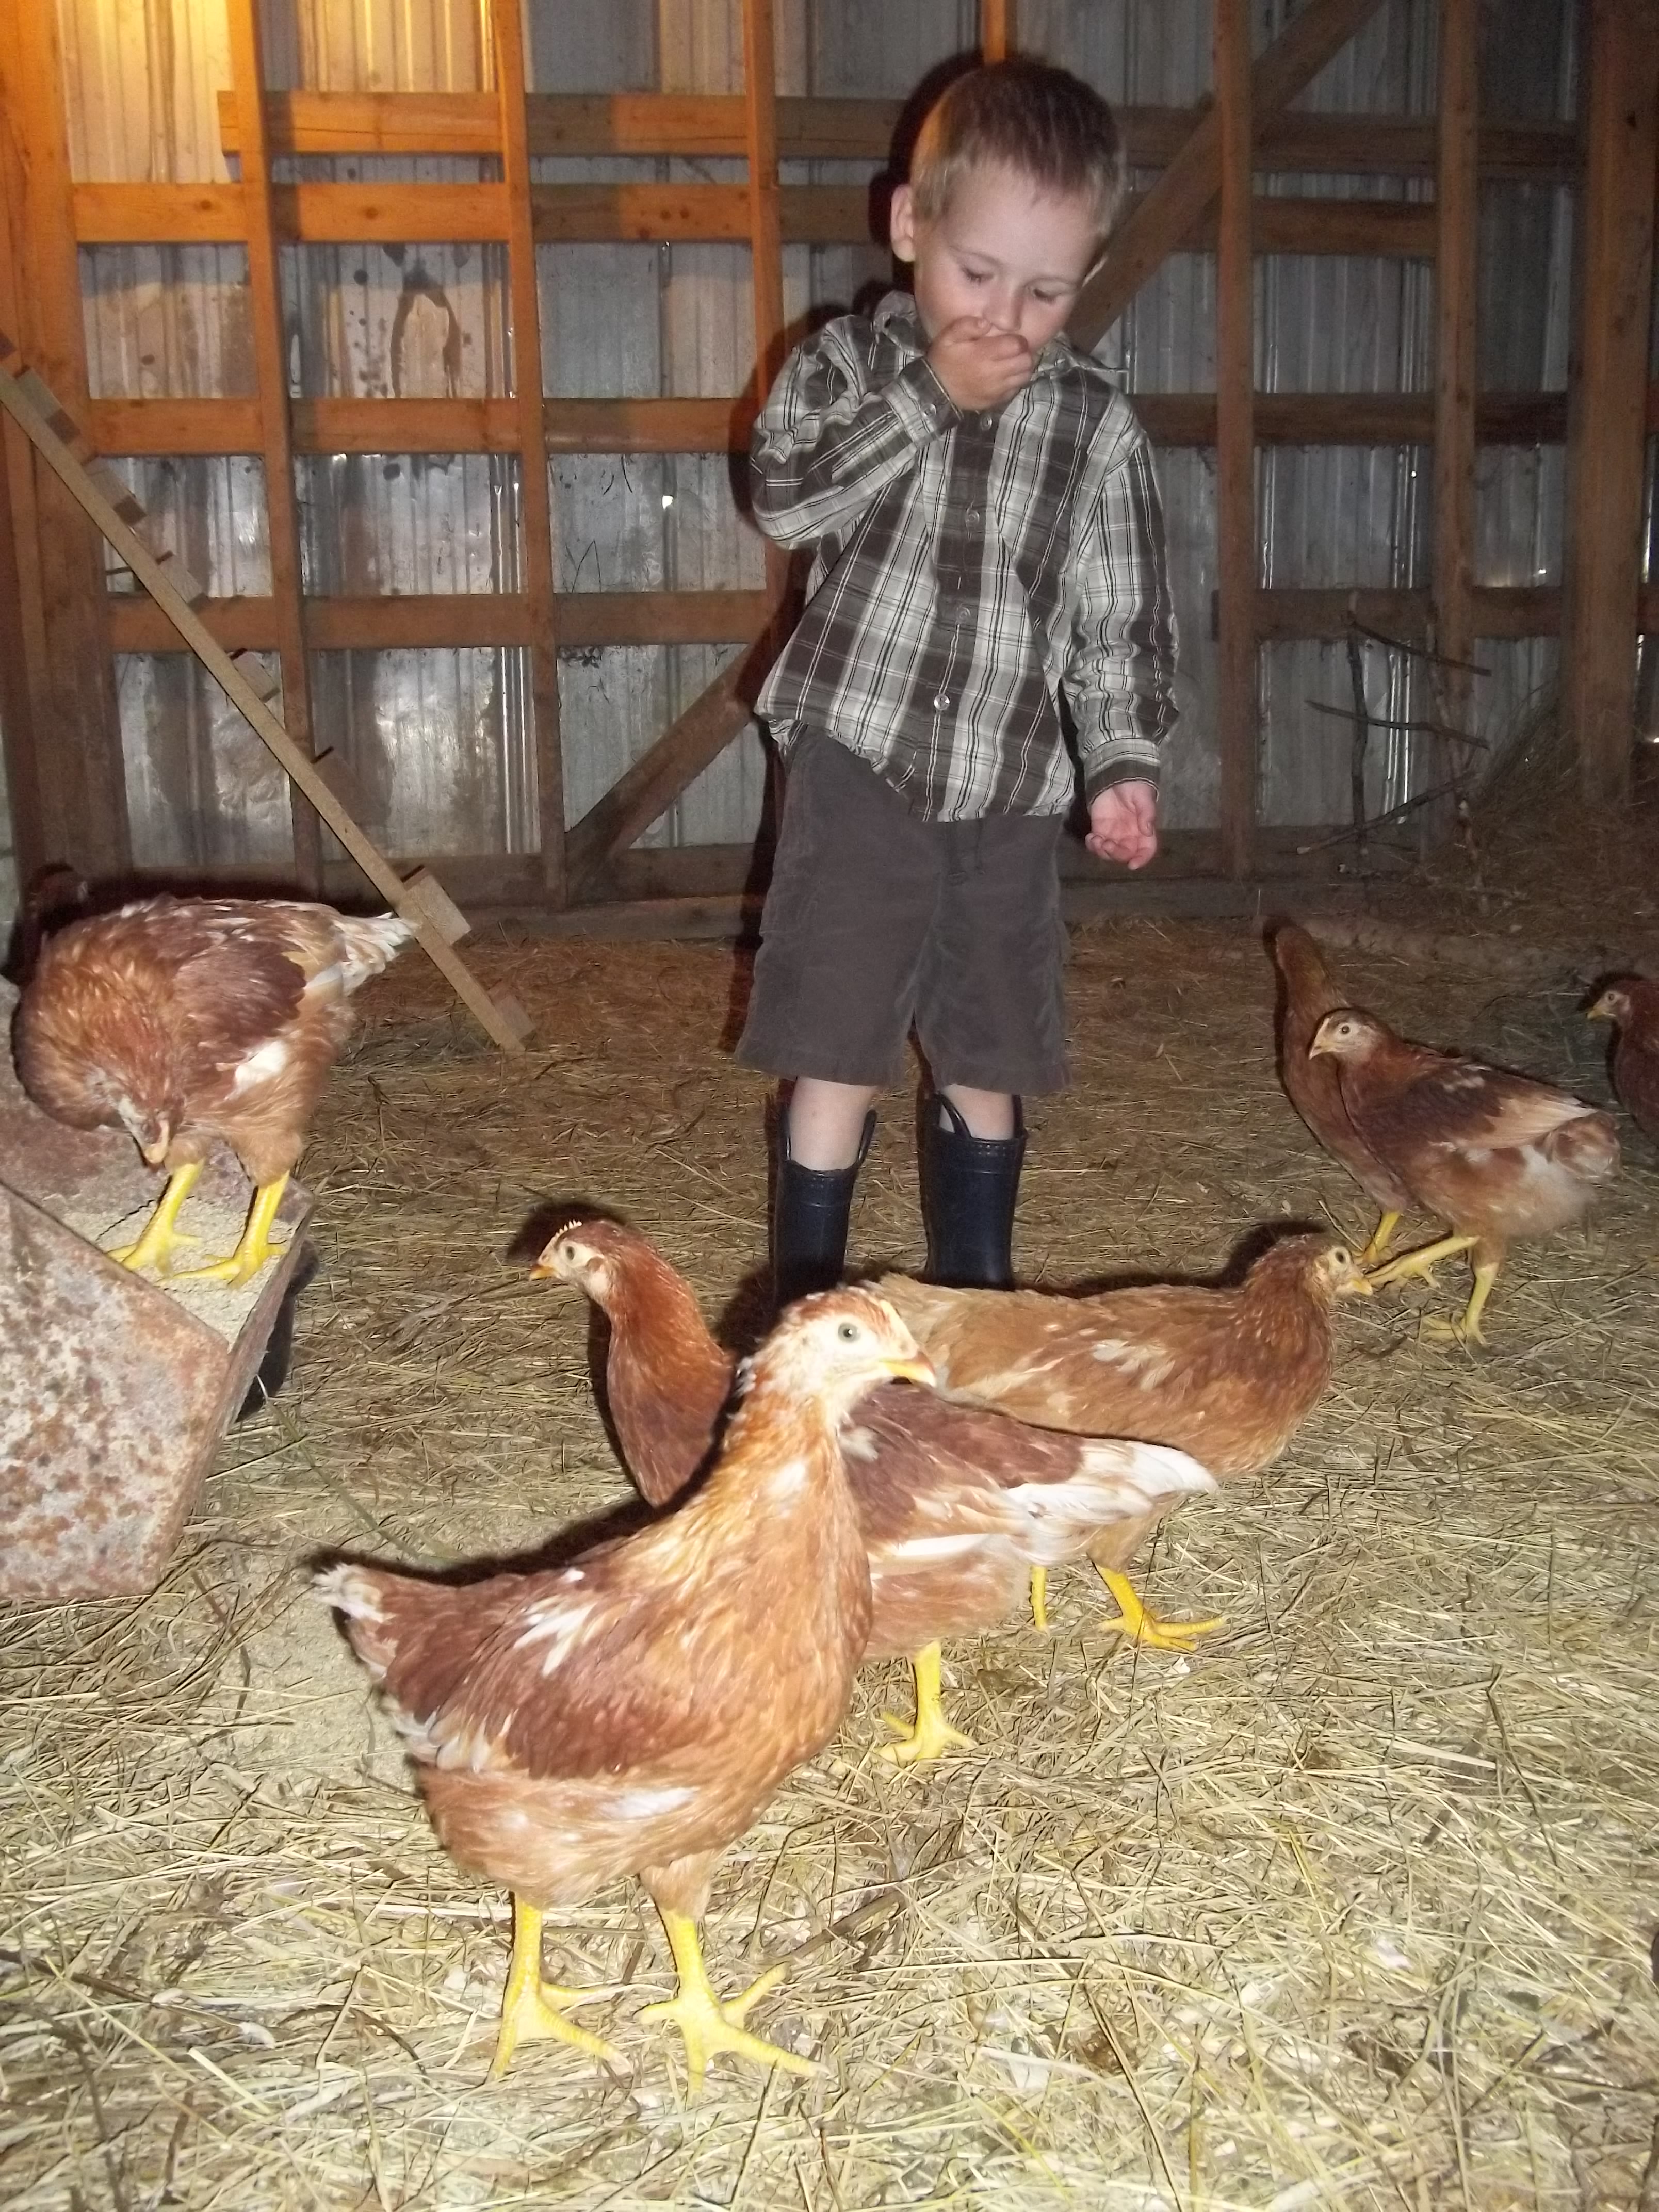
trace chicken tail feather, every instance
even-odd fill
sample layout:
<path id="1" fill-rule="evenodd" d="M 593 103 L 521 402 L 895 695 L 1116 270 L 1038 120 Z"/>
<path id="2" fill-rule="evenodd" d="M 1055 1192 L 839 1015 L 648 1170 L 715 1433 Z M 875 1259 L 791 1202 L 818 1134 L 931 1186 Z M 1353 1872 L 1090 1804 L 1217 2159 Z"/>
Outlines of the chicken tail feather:
<path id="1" fill-rule="evenodd" d="M 339 916 L 337 923 L 345 991 L 349 994 L 385 968 L 415 933 L 415 925 L 398 915 L 390 913 L 368 917 Z"/>

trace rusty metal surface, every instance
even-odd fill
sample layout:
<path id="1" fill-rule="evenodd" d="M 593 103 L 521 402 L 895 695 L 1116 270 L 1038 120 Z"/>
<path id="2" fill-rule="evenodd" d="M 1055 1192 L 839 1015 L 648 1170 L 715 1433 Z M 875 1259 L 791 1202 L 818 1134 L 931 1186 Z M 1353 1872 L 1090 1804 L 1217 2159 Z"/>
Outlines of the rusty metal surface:
<path id="1" fill-rule="evenodd" d="M 0 1598 L 47 1601 L 145 1593 L 160 1579 L 223 1431 L 248 1390 L 300 1255 L 310 1196 L 291 1183 L 278 1216 L 289 1242 L 260 1280 L 259 1294 L 232 1342 L 185 1310 L 164 1287 L 113 1262 L 63 1219 L 94 1206 L 114 1218 L 158 1196 L 164 1179 L 146 1170 L 125 1133 L 68 1129 L 35 1109 L 17 1085 L 9 1050 L 0 1054 Z M 243 1204 L 249 1188 L 229 1158 L 212 1162 L 197 1187 Z M 13 992 L 0 983 L 0 1027 L 9 1035 Z"/>

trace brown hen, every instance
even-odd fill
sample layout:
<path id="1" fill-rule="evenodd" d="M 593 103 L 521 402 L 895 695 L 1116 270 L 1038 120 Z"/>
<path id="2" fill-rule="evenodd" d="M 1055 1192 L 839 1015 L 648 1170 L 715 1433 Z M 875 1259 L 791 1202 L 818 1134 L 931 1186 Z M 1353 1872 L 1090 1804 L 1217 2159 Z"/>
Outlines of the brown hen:
<path id="1" fill-rule="evenodd" d="M 939 1390 L 950 1398 L 999 1409 L 1027 1423 L 1088 1435 L 1114 1435 L 1180 1447 L 1221 1478 L 1256 1472 L 1276 1458 L 1325 1389 L 1332 1366 L 1332 1313 L 1337 1297 L 1369 1289 L 1346 1247 L 1322 1236 L 1283 1238 L 1256 1260 L 1238 1287 L 1153 1284 L 1084 1296 L 941 1288 L 892 1275 L 875 1285 L 902 1315 L 934 1365 Z M 1189 1650 L 1193 1638 L 1218 1622 L 1162 1623 L 1148 1613 L 1122 1571 L 1159 1516 L 1122 1521 L 1090 1543 L 1090 1555 L 1122 1609 L 1120 1626 L 1140 1642 Z"/>
<path id="2" fill-rule="evenodd" d="M 1650 1141 L 1659 1145 L 1659 981 L 1634 975 L 1620 978 L 1604 988 L 1589 1011 L 1589 1018 L 1605 1018 L 1618 1025 L 1612 1067 L 1613 1087 L 1620 1102 Z"/>
<path id="3" fill-rule="evenodd" d="M 1372 1273 L 1374 1288 L 1415 1275 L 1432 1281 L 1435 1264 L 1455 1253 L 1471 1250 L 1474 1284 L 1462 1316 L 1454 1322 L 1425 1324 L 1432 1332 L 1485 1344 L 1480 1318 L 1510 1242 L 1548 1234 L 1577 1220 L 1617 1170 L 1620 1149 L 1612 1115 L 1542 1082 L 1407 1042 L 1369 1013 L 1350 1006 L 1326 1016 L 1309 1049 L 1334 1060 L 1348 1112 L 1364 1139 L 1398 1176 L 1418 1204 L 1449 1223 L 1452 1233 Z"/>
<path id="4" fill-rule="evenodd" d="M 559 1569 L 451 1587 L 350 1563 L 318 1577 L 319 1591 L 346 1615 L 347 1635 L 381 1687 L 408 1744 L 439 1839 L 465 1869 L 514 1891 L 515 1938 L 493 2070 L 503 2071 L 520 2039 L 548 2034 L 613 2061 L 617 2054 L 565 2018 L 580 1993 L 542 1987 L 541 1915 L 580 1902 L 621 1875 L 636 1874 L 659 1910 L 678 1973 L 676 1998 L 646 2011 L 681 2028 L 694 2087 L 716 2051 L 808 2073 L 810 2063 L 745 2032 L 746 2010 L 781 1977 L 779 1968 L 724 2005 L 708 1984 L 697 1931 L 718 1859 L 792 1769 L 819 1751 L 843 1715 L 871 1620 L 869 1576 L 836 1431 L 857 1400 L 884 1377 L 929 1378 L 904 1325 L 869 1292 L 843 1290 L 800 1302 L 760 1348 L 708 1478 L 677 1512 Z"/>
<path id="5" fill-rule="evenodd" d="M 1348 1003 L 1334 986 L 1316 941 L 1305 929 L 1288 921 L 1275 927 L 1269 945 L 1282 984 L 1279 1039 L 1279 1072 L 1284 1088 L 1303 1121 L 1324 1148 L 1346 1168 L 1379 1208 L 1381 1218 L 1358 1260 L 1362 1267 L 1380 1258 L 1412 1200 L 1411 1193 L 1360 1135 L 1346 1108 L 1335 1066 L 1323 1056 L 1310 1056 L 1309 1047 L 1323 1017 Z"/>
<path id="6" fill-rule="evenodd" d="M 940 1644 L 948 1638 L 976 1636 L 996 1626 L 1020 1604 L 1033 1573 L 1079 1554 L 1127 1516 L 1155 1517 L 1180 1495 L 1214 1487 L 1210 1476 L 1184 1453 L 1048 1432 L 988 1410 L 950 1405 L 933 1392 L 887 1385 L 872 1390 L 842 1433 L 842 1449 L 866 1541 L 874 1604 L 867 1656 L 910 1657 L 916 1679 L 916 1718 L 883 1755 L 910 1764 L 970 1741 L 945 1721 L 940 1687 Z M 665 1504 L 691 1479 L 707 1455 L 729 1393 L 732 1363 L 707 1329 L 692 1290 L 638 1232 L 608 1221 L 574 1223 L 549 1243 L 534 1272 L 577 1284 L 607 1313 L 612 1327 L 605 1386 L 623 1460 L 647 1498 Z"/>
<path id="7" fill-rule="evenodd" d="M 256 1187 L 244 1235 L 231 1255 L 187 1273 L 231 1282 L 246 1281 L 276 1250 L 268 1236 L 328 1070 L 352 1027 L 351 994 L 384 968 L 413 931 L 395 915 L 351 919 L 325 905 L 271 901 L 193 901 L 160 896 L 71 923 L 48 939 L 17 1008 L 13 1041 L 20 1079 L 34 1102 L 52 1116 L 79 1128 L 125 1126 L 149 1165 L 168 1170 L 167 1187 L 137 1243 L 112 1255 L 136 1267 L 162 1265 L 184 1237 L 175 1227 L 179 1210 L 215 1141 L 227 1144 Z"/>

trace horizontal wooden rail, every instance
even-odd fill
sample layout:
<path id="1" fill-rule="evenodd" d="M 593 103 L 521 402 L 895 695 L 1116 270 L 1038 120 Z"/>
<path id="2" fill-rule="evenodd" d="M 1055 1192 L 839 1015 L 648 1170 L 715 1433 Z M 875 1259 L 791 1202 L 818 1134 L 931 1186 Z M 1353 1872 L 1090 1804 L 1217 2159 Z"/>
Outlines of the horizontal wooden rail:
<path id="1" fill-rule="evenodd" d="M 304 603 L 307 638 L 315 650 L 523 646 L 530 641 L 530 621 L 525 600 L 515 593 L 459 592 L 453 594 L 307 598 Z M 760 633 L 768 604 L 764 592 L 713 589 L 678 592 L 566 592 L 560 599 L 560 643 L 562 649 L 649 644 L 720 644 L 746 642 Z M 268 597 L 202 600 L 196 611 L 211 637 L 228 651 L 273 650 L 277 638 L 276 602 Z M 122 653 L 165 652 L 176 647 L 176 634 L 160 611 L 142 594 L 118 592 L 107 598 L 112 648 Z"/>
<path id="2" fill-rule="evenodd" d="M 297 400 L 293 404 L 295 447 L 306 453 L 438 454 L 515 451 L 510 399 L 337 399 Z M 547 399 L 543 409 L 546 440 L 550 453 L 651 453 L 741 452 L 746 449 L 752 398 L 743 395 L 731 399 Z M 110 456 L 256 453 L 260 447 L 257 405 L 252 398 L 96 399 L 87 409 L 87 428 L 98 452 Z M 1261 444 L 1380 446 L 1431 443 L 1434 400 L 1430 393 L 1350 392 L 1256 394 L 1256 437 Z M 1562 392 L 1482 393 L 1476 405 L 1476 435 L 1480 444 L 1529 446 L 1560 443 L 1565 436 L 1566 399 Z M 1134 408 L 1155 445 L 1202 447 L 1215 442 L 1215 401 L 1213 394 L 1152 392 L 1132 394 Z M 1649 391 L 1649 431 L 1659 433 L 1658 383 Z"/>
<path id="3" fill-rule="evenodd" d="M 289 92 L 267 94 L 270 149 L 276 154 L 352 155 L 445 154 L 487 157 L 499 152 L 497 106 L 493 94 L 409 93 L 370 94 Z M 729 157 L 744 154 L 744 102 L 739 95 L 532 95 L 527 101 L 529 151 L 534 155 Z M 1275 115 L 1257 135 L 1256 163 L 1261 172 L 1432 177 L 1436 167 L 1433 118 L 1293 112 Z M 902 112 L 898 101 L 785 98 L 777 103 L 780 157 L 887 161 Z M 1480 132 L 1480 161 L 1485 175 L 1539 181 L 1571 181 L 1582 166 L 1572 122 L 1487 125 Z M 1165 167 L 1192 130 L 1192 111 L 1176 107 L 1123 106 L 1116 112 L 1132 168 Z M 220 94 L 221 140 L 228 154 L 238 150 L 238 121 L 232 95 Z"/>
<path id="4" fill-rule="evenodd" d="M 506 187 L 497 184 L 364 184 L 353 182 L 278 185 L 273 191 L 273 219 L 282 240 L 306 244 L 489 242 L 507 237 Z M 685 184 L 535 185 L 531 192 L 535 236 L 539 243 L 740 242 L 748 240 L 749 200 L 746 185 Z M 1432 204 L 1361 198 L 1333 198 L 1261 194 L 1252 218 L 1259 252 L 1428 258 L 1434 248 Z M 72 193 L 76 237 L 80 244 L 239 242 L 246 234 L 240 185 L 80 184 Z M 869 243 L 872 238 L 871 196 L 863 187 L 784 186 L 779 194 L 781 229 L 785 243 Z M 1213 243 L 1213 216 L 1208 213 L 1179 241 L 1183 250 L 1205 251 Z"/>

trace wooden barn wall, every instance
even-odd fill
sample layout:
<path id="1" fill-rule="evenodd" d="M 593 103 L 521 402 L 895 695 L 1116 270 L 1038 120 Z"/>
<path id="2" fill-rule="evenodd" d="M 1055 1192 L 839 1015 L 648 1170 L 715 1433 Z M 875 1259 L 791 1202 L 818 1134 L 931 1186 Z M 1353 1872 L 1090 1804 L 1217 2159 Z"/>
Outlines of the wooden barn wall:
<path id="1" fill-rule="evenodd" d="M 538 803 L 525 655 L 514 649 L 442 649 L 317 655 L 316 726 L 356 767 L 371 830 L 400 851 L 518 853 L 534 848 Z M 289 246 L 283 268 L 292 389 L 308 396 L 502 394 L 509 337 L 502 248 Z M 543 246 L 544 386 L 552 395 L 731 396 L 753 362 L 745 246 Z M 514 457 L 390 455 L 303 458 L 299 479 L 307 590 L 356 593 L 514 588 L 518 464 Z M 181 181 L 224 179 L 215 97 L 231 81 L 226 27 L 214 0 L 58 0 L 76 177 Z M 135 857 L 142 865 L 281 860 L 289 853 L 289 801 L 269 758 L 185 655 L 127 655 L 118 671 Z M 586 454 L 550 462 L 561 591 L 761 585 L 761 546 L 739 510 L 727 456 Z M 94 395 L 243 395 L 254 386 L 241 248 L 97 246 L 81 254 Z M 1257 386 L 1267 392 L 1432 388 L 1432 271 L 1423 262 L 1277 255 L 1257 263 Z M 1257 458 L 1264 583 L 1426 585 L 1432 464 L 1426 448 L 1264 448 Z M 269 82 L 324 90 L 476 90 L 490 85 L 486 11 L 478 0 L 264 0 Z M 532 90 L 740 90 L 740 0 L 529 0 Z M 1571 195 L 1564 187 L 1488 182 L 1482 187 L 1480 383 L 1508 391 L 1564 385 L 1570 313 Z M 978 35 L 975 0 L 779 0 L 780 91 L 896 97 Z M 736 647 L 659 645 L 570 652 L 561 663 L 567 818 L 575 820 L 702 688 Z M 1019 0 L 1020 43 L 1079 69 L 1114 100 L 1182 106 L 1209 92 L 1211 26 L 1206 0 Z M 1212 825 L 1218 800 L 1211 605 L 1215 580 L 1214 453 L 1182 447 L 1160 457 L 1183 648 L 1183 719 L 1165 777 L 1172 825 Z M 1309 641 L 1261 648 L 1261 818 L 1267 823 L 1341 822 L 1348 812 L 1346 730 L 1307 704 L 1349 697 L 1342 648 Z M 269 590 L 261 463 L 252 457 L 118 462 L 185 560 L 215 594 Z M 1167 261 L 1101 347 L 1133 390 L 1213 390 L 1213 262 L 1188 253 Z M 1479 583 L 1559 580 L 1562 449 L 1480 449 Z M 1389 0 L 1298 103 L 1322 109 L 1432 113 L 1438 24 L 1435 0 Z M 1482 107 L 1493 119 L 1570 113 L 1574 94 L 1570 5 L 1515 0 L 1486 14 Z M 767 789 L 764 754 L 751 728 L 645 835 L 644 844 L 730 843 L 753 835 Z M 793 323 L 848 303 L 888 273 L 875 246 L 786 249 L 786 309 Z M 1474 709 L 1486 734 L 1501 734 L 1553 675 L 1554 641 L 1481 641 Z M 497 173 L 478 161 L 303 159 L 278 173 L 465 181 Z M 540 178 L 739 178 L 740 164 L 541 161 Z M 1400 721 L 1425 711 L 1422 679 L 1381 649 L 1368 657 L 1371 708 Z M 1423 780 L 1410 737 L 1374 743 L 1372 804 L 1399 805 Z M 1273 179 L 1275 191 L 1413 197 L 1432 188 L 1402 179 Z M 866 166 L 786 163 L 784 182 L 866 180 Z M 1295 9 L 1275 0 L 1256 11 L 1263 45 Z"/>

